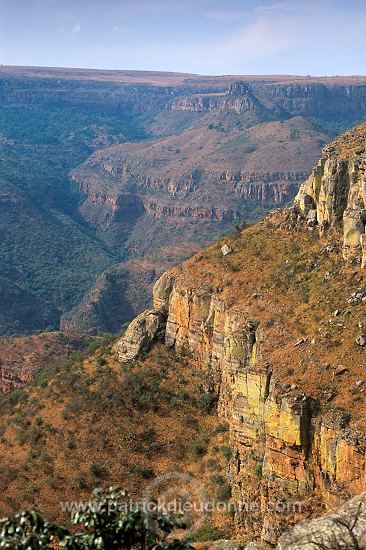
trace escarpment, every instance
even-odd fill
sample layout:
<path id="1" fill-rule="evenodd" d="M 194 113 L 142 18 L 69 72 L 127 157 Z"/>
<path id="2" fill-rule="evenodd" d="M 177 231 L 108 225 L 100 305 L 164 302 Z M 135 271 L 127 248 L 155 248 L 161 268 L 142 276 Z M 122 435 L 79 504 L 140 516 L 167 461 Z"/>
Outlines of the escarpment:
<path id="1" fill-rule="evenodd" d="M 309 168 L 318 157 L 318 145 L 315 138 L 320 134 L 300 118 L 289 122 L 270 122 L 244 129 L 237 126 L 228 129 L 212 123 L 187 130 L 180 134 L 150 141 L 121 144 L 95 152 L 88 160 L 72 171 L 72 178 L 87 196 L 80 210 L 88 222 L 110 234 L 117 233 L 122 229 L 133 234 L 133 227 L 143 215 L 148 217 L 174 221 L 187 227 L 191 221 L 208 220 L 215 222 L 217 229 L 210 236 L 221 233 L 237 219 L 251 220 L 253 209 L 267 209 L 273 205 L 280 206 L 295 197 L 300 183 L 309 175 Z M 283 140 L 282 150 L 275 149 L 275 141 L 281 135 Z M 202 235 L 209 235 L 208 228 L 202 227 Z M 301 140 L 303 155 L 298 152 Z M 230 98 L 237 100 L 235 93 Z"/>
<path id="2" fill-rule="evenodd" d="M 274 545 L 280 535 L 298 521 L 338 507 L 347 499 L 366 490 L 366 463 L 364 345 L 365 315 L 364 286 L 365 276 L 360 250 L 349 258 L 348 241 L 344 242 L 350 211 L 363 212 L 365 125 L 360 125 L 342 136 L 325 149 L 324 158 L 299 193 L 294 207 L 273 213 L 261 222 L 243 231 L 238 231 L 163 276 L 154 287 L 154 308 L 137 319 L 138 331 L 132 324 L 118 346 L 121 363 L 129 360 L 161 338 L 182 357 L 189 355 L 201 370 L 204 390 L 218 395 L 218 413 L 230 426 L 232 454 L 228 475 L 236 508 L 237 535 L 246 538 L 253 537 Z M 160 326 L 148 340 L 139 334 L 141 322 L 148 324 L 152 314 L 161 317 Z M 308 217 L 309 206 L 317 215 Z"/>
<path id="3" fill-rule="evenodd" d="M 362 267 L 366 265 L 366 238 L 365 234 L 366 214 L 366 123 L 336 140 L 330 145 L 324 149 L 322 158 L 307 181 L 303 184 L 295 200 L 295 206 L 299 211 L 301 215 L 306 217 L 309 225 L 318 225 L 320 230 L 325 231 L 333 224 L 342 221 L 343 227 L 343 255 L 346 260 L 362 254 Z"/>
<path id="4" fill-rule="evenodd" d="M 346 115 L 350 117 L 354 117 L 366 112 L 366 85 L 362 82 L 345 84 L 332 81 L 326 82 L 317 82 L 310 78 L 307 82 L 269 83 L 251 81 L 250 83 L 240 80 L 232 83 L 227 91 L 202 94 L 196 93 L 189 96 L 179 96 L 173 99 L 168 105 L 170 109 L 179 111 L 206 112 L 212 112 L 216 110 L 227 111 L 233 111 L 237 113 L 254 112 L 265 114 L 269 116 L 282 112 L 294 116 L 323 116 Z"/>

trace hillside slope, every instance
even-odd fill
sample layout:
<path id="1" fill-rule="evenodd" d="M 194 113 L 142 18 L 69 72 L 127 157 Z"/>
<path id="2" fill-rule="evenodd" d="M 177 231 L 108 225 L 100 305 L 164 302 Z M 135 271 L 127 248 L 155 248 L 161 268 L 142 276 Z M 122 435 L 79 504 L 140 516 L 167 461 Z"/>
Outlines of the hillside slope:
<path id="1" fill-rule="evenodd" d="M 0 510 L 3 515 L 32 506 L 40 510 L 47 517 L 68 524 L 70 515 L 70 505 L 89 499 L 91 490 L 96 486 L 121 485 L 130 492 L 134 501 L 140 500 L 144 491 L 167 490 L 167 499 L 187 497 L 196 486 L 214 502 L 230 498 L 230 488 L 224 477 L 230 453 L 227 426 L 219 421 L 215 410 L 216 400 L 214 396 L 203 391 L 204 379 L 188 358 L 181 359 L 158 343 L 149 357 L 126 364 L 122 370 L 109 341 L 96 343 L 85 352 L 76 353 L 67 361 L 57 367 L 45 369 L 23 388 L 4 395 L 0 401 L 1 424 L 0 452 L 2 457 Z M 205 522 L 193 515 L 186 518 L 190 529 L 201 524 L 201 537 L 215 538 L 231 536 L 233 520 L 222 510 L 207 518 Z"/>
<path id="2" fill-rule="evenodd" d="M 336 507 L 344 500 L 366 489 L 366 436 L 364 426 L 366 411 L 364 394 L 366 295 L 363 252 L 365 225 L 366 124 L 362 124 L 345 133 L 324 149 L 323 157 L 301 189 L 293 207 L 272 213 L 263 221 L 243 231 L 238 231 L 162 277 L 154 287 L 154 310 L 144 313 L 130 325 L 119 345 L 120 361 L 130 359 L 152 340 L 159 325 L 154 319 L 166 324 L 165 345 L 179 354 L 190 353 L 200 368 L 208 372 L 218 396 L 220 417 L 229 423 L 233 453 L 229 474 L 234 499 L 243 504 L 244 510 L 236 514 L 237 533 L 243 536 L 256 536 L 273 545 L 281 533 L 300 518 L 318 514 L 322 509 Z M 256 506 L 248 516 L 246 505 Z"/>
<path id="3" fill-rule="evenodd" d="M 47 369 L 54 367 L 59 366 L 67 360 L 69 356 L 86 348 L 96 340 L 85 335 L 67 334 L 60 332 L 49 332 L 30 336 L 3 338 L 0 339 L 0 393 L 6 393 L 20 387 L 28 382 L 41 371 Z"/>

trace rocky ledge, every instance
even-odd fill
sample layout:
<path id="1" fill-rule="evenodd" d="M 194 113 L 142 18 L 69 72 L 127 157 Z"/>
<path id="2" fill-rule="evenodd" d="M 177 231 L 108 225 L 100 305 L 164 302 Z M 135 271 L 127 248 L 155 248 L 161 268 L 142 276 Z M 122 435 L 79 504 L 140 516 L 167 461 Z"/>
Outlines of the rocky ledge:
<path id="1" fill-rule="evenodd" d="M 366 266 L 366 237 L 365 233 L 366 217 L 366 123 L 356 127 L 357 131 L 351 131 L 334 141 L 323 150 L 323 156 L 308 179 L 301 187 L 295 199 L 295 213 L 297 212 L 306 219 L 309 226 L 317 225 L 320 231 L 326 231 L 335 224 L 341 222 L 343 226 L 343 255 L 345 259 L 351 259 L 358 256 L 362 256 L 362 266 Z"/>

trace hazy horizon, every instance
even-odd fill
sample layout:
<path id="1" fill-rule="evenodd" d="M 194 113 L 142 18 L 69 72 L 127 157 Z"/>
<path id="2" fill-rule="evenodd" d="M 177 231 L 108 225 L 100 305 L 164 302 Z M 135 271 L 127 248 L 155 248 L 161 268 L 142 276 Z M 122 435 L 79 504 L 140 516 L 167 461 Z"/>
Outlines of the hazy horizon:
<path id="1" fill-rule="evenodd" d="M 257 75 L 278 74 L 324 76 L 365 74 L 366 48 L 363 35 L 366 24 L 366 6 L 363 0 L 351 0 L 346 4 L 340 0 L 311 0 L 307 2 L 296 0 L 228 0 L 224 2 L 216 0 L 107 0 L 103 2 L 99 0 L 0 0 L 0 61 L 3 65 L 110 70 L 130 70 L 174 72 L 208 75 Z"/>

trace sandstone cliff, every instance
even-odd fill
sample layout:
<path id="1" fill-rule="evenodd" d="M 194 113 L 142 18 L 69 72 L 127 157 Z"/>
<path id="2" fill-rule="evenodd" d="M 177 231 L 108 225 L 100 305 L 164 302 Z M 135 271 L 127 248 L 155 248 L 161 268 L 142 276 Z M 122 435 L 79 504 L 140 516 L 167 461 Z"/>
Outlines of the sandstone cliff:
<path id="1" fill-rule="evenodd" d="M 233 454 L 228 475 L 231 483 L 233 498 L 239 506 L 236 516 L 238 534 L 244 536 L 255 535 L 274 545 L 279 535 L 297 520 L 340 505 L 343 500 L 366 489 L 366 439 L 364 429 L 364 339 L 360 339 L 365 326 L 364 273 L 361 264 L 361 255 L 364 176 L 363 160 L 366 149 L 366 125 L 361 125 L 341 137 L 325 149 L 323 159 L 302 188 L 295 202 L 295 208 L 276 213 L 248 230 L 233 234 L 224 241 L 230 248 L 224 257 L 220 242 L 159 279 L 154 290 L 154 310 L 164 317 L 160 328 L 165 331 L 165 345 L 182 355 L 190 354 L 204 373 L 206 391 L 215 391 L 219 398 L 219 413 L 230 425 Z M 136 341 L 133 324 L 118 346 L 121 362 L 127 360 L 154 341 L 155 335 Z M 349 219 L 357 220 L 350 230 L 357 237 L 349 243 Z M 308 217 L 309 206 L 317 215 Z"/>
<path id="2" fill-rule="evenodd" d="M 362 255 L 362 266 L 366 265 L 366 238 L 365 234 L 366 214 L 366 152 L 365 148 L 366 134 L 366 124 L 363 124 L 335 141 L 323 150 L 323 156 L 310 177 L 302 186 L 295 200 L 295 205 L 303 216 L 307 217 L 309 224 L 318 224 L 321 231 L 326 231 L 333 223 L 343 221 L 343 254 L 345 259 L 351 258 L 358 255 Z"/>

